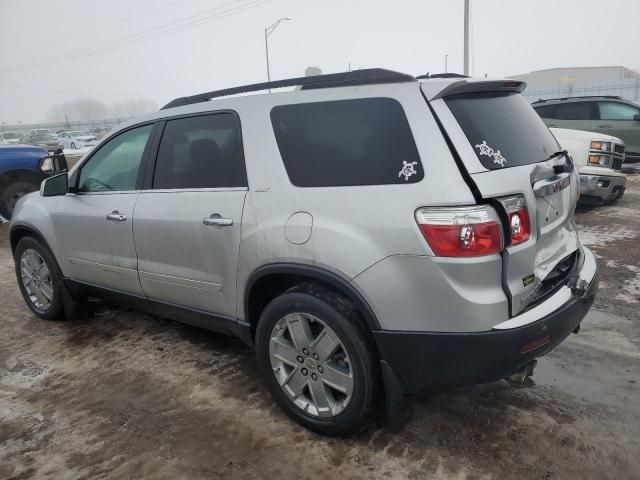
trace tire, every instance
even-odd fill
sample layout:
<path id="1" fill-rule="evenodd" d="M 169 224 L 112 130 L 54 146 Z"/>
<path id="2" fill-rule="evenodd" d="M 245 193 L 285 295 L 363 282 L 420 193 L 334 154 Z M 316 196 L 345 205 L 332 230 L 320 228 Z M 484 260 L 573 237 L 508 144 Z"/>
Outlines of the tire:
<path id="1" fill-rule="evenodd" d="M 70 146 L 71 148 L 71 149 L 75 150 L 76 148 L 76 144 L 72 142 Z"/>
<path id="2" fill-rule="evenodd" d="M 28 236 L 21 239 L 16 247 L 14 258 L 16 276 L 21 293 L 27 305 L 35 315 L 44 320 L 59 320 L 65 318 L 64 310 L 62 274 L 56 261 L 49 249 L 33 237 Z M 48 273 L 39 277 L 38 282 L 45 284 L 49 277 L 51 286 L 48 290 L 51 297 L 47 304 L 37 305 L 39 297 L 29 292 L 28 288 L 34 289 L 33 283 L 22 279 L 27 277 L 29 272 L 25 262 L 35 265 L 39 264 L 33 252 L 42 260 Z"/>
<path id="3" fill-rule="evenodd" d="M 301 285 L 290 290 L 272 300 L 261 314 L 256 331 L 256 352 L 260 370 L 273 398 L 289 417 L 306 428 L 320 434 L 331 436 L 354 433 L 363 426 L 371 410 L 378 387 L 378 374 L 375 350 L 367 332 L 357 317 L 356 309 L 345 297 L 316 285 Z M 299 326 L 307 324 L 308 349 L 301 347 L 290 332 L 298 329 L 291 324 Z M 279 340 L 277 351 L 288 357 L 286 362 L 277 356 L 272 356 L 275 338 Z M 325 355 L 337 341 L 339 345 L 330 358 Z M 328 384 L 334 379 L 341 385 L 342 392 Z M 289 392 L 281 384 L 293 386 Z M 323 336 L 323 343 L 317 340 Z M 316 398 L 324 398 L 317 403 Z"/>
<path id="4" fill-rule="evenodd" d="M 8 185 L 4 190 L 0 198 L 0 213 L 5 219 L 10 220 L 17 201 L 23 196 L 34 191 L 38 190 L 39 186 L 29 182 L 19 181 Z"/>

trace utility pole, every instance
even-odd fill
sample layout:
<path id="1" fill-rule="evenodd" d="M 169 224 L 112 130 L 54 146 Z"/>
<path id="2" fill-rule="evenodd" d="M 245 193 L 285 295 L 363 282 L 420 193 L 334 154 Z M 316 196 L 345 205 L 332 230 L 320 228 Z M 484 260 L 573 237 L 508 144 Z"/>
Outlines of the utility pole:
<path id="1" fill-rule="evenodd" d="M 279 25 L 283 21 L 288 21 L 292 19 L 284 17 L 279 19 L 271 25 L 264 29 L 265 47 L 266 58 L 267 78 L 270 83 L 270 72 L 269 57 L 268 38 Z"/>
<path id="2" fill-rule="evenodd" d="M 448 73 L 448 54 L 445 54 L 444 57 L 445 62 L 444 65 L 444 72 L 447 73 Z"/>
<path id="3" fill-rule="evenodd" d="M 464 66 L 464 75 L 469 75 L 469 4 L 470 0 L 464 0 Z"/>

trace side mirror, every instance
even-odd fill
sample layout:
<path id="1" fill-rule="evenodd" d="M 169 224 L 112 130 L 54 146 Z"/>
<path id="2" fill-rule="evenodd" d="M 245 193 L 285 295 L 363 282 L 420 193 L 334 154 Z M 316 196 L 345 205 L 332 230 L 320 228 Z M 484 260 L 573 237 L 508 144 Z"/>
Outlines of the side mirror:
<path id="1" fill-rule="evenodd" d="M 50 177 L 46 179 L 42 182 L 40 190 L 40 194 L 45 197 L 58 196 L 66 195 L 68 191 L 68 177 L 66 172 L 61 174 Z"/>
<path id="2" fill-rule="evenodd" d="M 638 121 L 640 121 L 640 114 L 635 114 L 633 118 L 633 120 Z"/>

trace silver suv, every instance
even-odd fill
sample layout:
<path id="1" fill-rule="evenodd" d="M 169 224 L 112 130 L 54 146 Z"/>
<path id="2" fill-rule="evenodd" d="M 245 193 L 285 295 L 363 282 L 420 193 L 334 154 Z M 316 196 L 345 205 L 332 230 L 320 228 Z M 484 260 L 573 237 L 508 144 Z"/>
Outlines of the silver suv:
<path id="1" fill-rule="evenodd" d="M 409 415 L 412 395 L 428 390 L 497 380 L 518 372 L 530 374 L 537 357 L 544 355 L 579 328 L 597 290 L 597 269 L 593 254 L 579 243 L 573 218 L 579 187 L 574 165 L 521 94 L 524 82 L 445 78 L 418 80 L 410 75 L 373 69 L 253 85 L 176 99 L 161 110 L 118 127 L 66 174 L 46 179 L 39 192 L 22 198 L 16 209 L 10 235 L 19 286 L 29 308 L 43 320 L 76 316 L 87 296 L 98 296 L 134 305 L 149 312 L 237 336 L 255 347 L 260 370 L 276 402 L 296 421 L 314 431 L 330 435 L 350 433 L 362 426 L 377 399 L 384 399 L 389 428 L 398 428 Z M 295 90 L 255 95 L 241 94 L 296 86 Z"/>

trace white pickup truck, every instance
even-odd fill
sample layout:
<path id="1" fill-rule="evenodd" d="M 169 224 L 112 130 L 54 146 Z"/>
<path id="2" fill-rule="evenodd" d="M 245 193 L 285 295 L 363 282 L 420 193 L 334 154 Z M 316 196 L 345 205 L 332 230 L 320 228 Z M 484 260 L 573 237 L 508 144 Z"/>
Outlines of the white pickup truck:
<path id="1" fill-rule="evenodd" d="M 623 196 L 626 184 L 626 177 L 621 171 L 621 167 L 624 160 L 625 150 L 625 144 L 618 138 L 598 133 L 558 128 L 549 128 L 562 148 L 568 151 L 574 162 L 580 178 L 580 203 L 600 204 L 615 201 Z"/>

